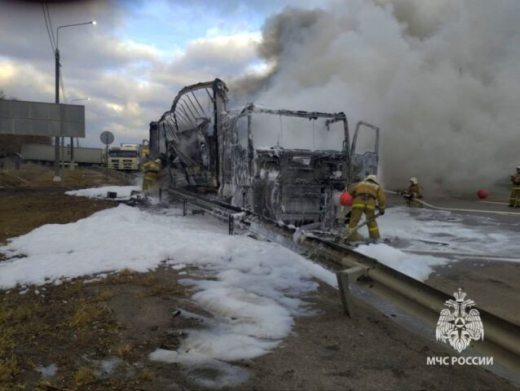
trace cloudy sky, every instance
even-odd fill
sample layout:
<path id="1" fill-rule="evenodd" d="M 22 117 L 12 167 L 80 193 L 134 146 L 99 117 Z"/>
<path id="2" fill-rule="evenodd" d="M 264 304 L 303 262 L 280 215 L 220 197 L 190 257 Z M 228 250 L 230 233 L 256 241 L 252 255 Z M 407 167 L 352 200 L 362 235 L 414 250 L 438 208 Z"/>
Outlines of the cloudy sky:
<path id="1" fill-rule="evenodd" d="M 270 0 L 256 1 L 224 0 L 220 1 L 202 0 L 185 1 L 177 0 L 116 0 L 100 1 L 48 2 L 54 32 L 58 26 L 96 20 L 97 26 L 91 25 L 61 29 L 59 39 L 65 94 L 63 101 L 71 103 L 73 99 L 90 98 L 89 102 L 75 102 L 86 106 L 87 122 L 87 138 L 82 145 L 97 146 L 99 133 L 106 130 L 115 132 L 117 142 L 135 142 L 147 138 L 149 121 L 158 119 L 169 107 L 178 90 L 185 85 L 218 77 L 227 80 L 246 74 L 265 71 L 268 65 L 257 56 L 256 48 L 262 37 L 261 30 L 266 18 L 288 6 L 295 5 L 306 8 L 312 8 L 324 3 L 317 0 Z M 8 96 L 20 100 L 54 102 L 54 59 L 40 2 L 0 0 L 0 89 Z"/>
<path id="2" fill-rule="evenodd" d="M 184 0 L 106 0 L 60 1 L 48 2 L 54 30 L 61 25 L 96 20 L 99 24 L 62 29 L 59 40 L 63 76 L 67 100 L 90 97 L 86 105 L 88 138 L 82 145 L 100 146 L 98 134 L 106 130 L 116 133 L 116 142 L 138 142 L 148 137 L 148 126 L 168 109 L 177 92 L 186 85 L 219 77 L 231 85 L 231 90 L 253 94 L 239 97 L 270 107 L 347 113 L 351 129 L 360 119 L 381 127 L 381 173 L 387 183 L 401 183 L 411 176 L 417 177 L 430 188 L 474 188 L 476 182 L 489 187 L 497 181 L 507 182 L 507 173 L 519 164 L 518 155 L 520 112 L 520 0 Z M 16 99 L 54 102 L 54 60 L 40 2 L 34 1 L 0 0 L 0 90 Z M 296 125 L 297 137 L 280 137 L 285 125 L 257 127 L 265 135 L 269 131 L 293 148 L 295 141 L 306 141 L 314 147 L 314 127 L 305 131 Z"/>

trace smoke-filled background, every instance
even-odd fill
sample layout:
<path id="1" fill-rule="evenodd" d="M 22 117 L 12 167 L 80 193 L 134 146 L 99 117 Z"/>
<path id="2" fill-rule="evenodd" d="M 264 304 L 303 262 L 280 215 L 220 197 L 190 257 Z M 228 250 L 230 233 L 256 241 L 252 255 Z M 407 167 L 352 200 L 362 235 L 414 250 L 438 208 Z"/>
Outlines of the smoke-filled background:
<path id="1" fill-rule="evenodd" d="M 98 25 L 61 30 L 60 41 L 64 103 L 90 97 L 91 101 L 80 101 L 86 108 L 87 139 L 81 140 L 82 146 L 101 146 L 98 135 L 105 130 L 115 133 L 117 142 L 139 142 L 148 136 L 148 126 L 170 107 L 174 97 L 183 86 L 219 77 L 228 83 L 237 103 L 251 101 L 269 107 L 347 113 L 352 131 L 357 121 L 364 120 L 382 128 L 381 172 L 387 187 L 404 187 L 410 176 L 417 176 L 429 193 L 438 190 L 472 190 L 493 186 L 497 181 L 508 184 L 508 177 L 520 162 L 518 148 L 520 140 L 520 4 L 519 0 L 250 0 L 191 1 L 172 0 L 86 0 L 49 2 L 48 10 L 54 27 L 97 19 Z M 0 0 L 0 92 L 20 100 L 54 102 L 54 57 L 41 4 L 37 2 Z M 312 148 L 341 147 L 341 143 L 330 132 L 325 139 L 317 124 L 273 118 L 266 144 Z"/>
<path id="2" fill-rule="evenodd" d="M 263 77 L 256 75 L 240 78 L 230 85 L 245 100 L 254 100 L 269 107 L 337 112 L 342 110 L 347 114 L 351 127 L 359 120 L 364 120 L 382 128 L 380 169 L 386 186 L 407 186 L 409 177 L 417 176 L 430 192 L 438 189 L 471 190 L 494 185 L 496 181 L 506 182 L 520 161 L 520 0 L 391 0 L 341 0 L 319 10 L 303 10 L 288 8 L 266 20 L 258 54 L 271 65 L 271 71 Z"/>

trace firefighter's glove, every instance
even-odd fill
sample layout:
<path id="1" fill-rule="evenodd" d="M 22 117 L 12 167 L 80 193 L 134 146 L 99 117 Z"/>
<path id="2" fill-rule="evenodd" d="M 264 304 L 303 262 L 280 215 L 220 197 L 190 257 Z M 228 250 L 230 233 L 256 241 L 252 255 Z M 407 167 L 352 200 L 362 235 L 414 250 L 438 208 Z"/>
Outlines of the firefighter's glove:
<path id="1" fill-rule="evenodd" d="M 384 208 L 380 208 L 379 211 L 379 215 L 381 215 L 381 216 L 385 214 L 385 209 Z"/>

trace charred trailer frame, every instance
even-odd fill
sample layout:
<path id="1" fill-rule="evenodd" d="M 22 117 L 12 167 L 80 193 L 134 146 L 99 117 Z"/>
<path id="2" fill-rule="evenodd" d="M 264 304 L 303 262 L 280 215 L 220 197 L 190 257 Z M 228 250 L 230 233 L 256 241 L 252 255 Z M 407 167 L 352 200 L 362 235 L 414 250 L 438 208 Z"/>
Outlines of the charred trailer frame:
<path id="1" fill-rule="evenodd" d="M 233 112 L 227 110 L 227 88 L 223 80 L 216 80 L 183 88 L 176 97 L 170 110 L 164 114 L 158 122 L 152 122 L 150 129 L 151 157 L 164 153 L 170 175 L 170 186 L 195 188 L 200 192 L 217 193 L 221 201 L 243 208 L 277 222 L 280 221 L 297 226 L 318 223 L 331 228 L 336 219 L 336 208 L 333 204 L 333 193 L 348 184 L 369 174 L 377 173 L 379 137 L 379 128 L 363 122 L 357 124 L 351 146 L 347 116 L 343 113 L 329 113 L 266 109 L 250 104 L 241 110 Z M 253 133 L 256 115 L 267 115 L 302 118 L 311 121 L 324 120 L 327 128 L 334 124 L 342 124 L 343 142 L 341 151 L 329 150 L 289 149 L 279 147 L 255 148 Z M 374 152 L 357 153 L 355 149 L 360 131 L 366 128 L 375 131 L 375 141 Z M 204 111 L 194 92 L 205 90 L 212 103 L 213 111 L 209 113 Z M 245 146 L 239 142 L 238 121 L 247 118 L 247 142 Z"/>
<path id="2" fill-rule="evenodd" d="M 226 113 L 227 97 L 227 87 L 223 81 L 216 79 L 214 81 L 195 84 L 182 89 L 175 98 L 169 111 L 165 112 L 159 120 L 150 124 L 150 144 L 151 156 L 161 155 L 169 172 L 172 186 L 177 187 L 197 187 L 217 192 L 221 178 L 222 150 L 220 143 L 222 124 L 222 113 Z M 197 97 L 196 92 L 206 94 L 211 104 L 211 110 L 205 109 L 201 103 L 201 99 Z M 160 140 L 156 144 L 154 140 Z"/>

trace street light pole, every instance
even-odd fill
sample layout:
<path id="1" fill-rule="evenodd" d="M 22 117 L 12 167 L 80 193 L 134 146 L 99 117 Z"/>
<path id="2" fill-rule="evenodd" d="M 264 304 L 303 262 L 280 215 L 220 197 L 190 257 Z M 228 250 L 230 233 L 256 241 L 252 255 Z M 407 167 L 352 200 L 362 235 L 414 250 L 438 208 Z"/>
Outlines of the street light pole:
<path id="1" fill-rule="evenodd" d="M 60 26 L 56 29 L 56 38 L 55 61 L 55 103 L 58 104 L 60 103 L 60 96 L 59 92 L 60 88 L 59 81 L 60 83 L 60 63 L 59 40 L 59 30 L 62 28 L 85 25 L 96 25 L 96 21 L 87 22 Z M 55 171 L 54 182 L 61 182 L 60 151 L 60 136 L 63 137 L 63 111 L 60 106 L 60 135 L 55 138 L 55 164 L 54 162 Z M 71 166 L 73 166 L 73 150 L 71 149 Z M 71 147 L 73 149 L 72 137 L 71 139 Z"/>
<path id="2" fill-rule="evenodd" d="M 54 172 L 55 170 L 54 182 L 61 182 L 60 157 L 60 137 L 56 135 L 55 140 L 55 153 Z M 59 90 L 60 92 L 59 84 L 60 68 L 59 70 L 60 64 L 60 56 L 58 47 L 56 47 L 55 54 L 55 103 L 58 104 L 60 103 L 60 97 Z M 62 120 L 61 111 L 61 106 L 60 108 L 60 135 L 61 133 Z"/>

